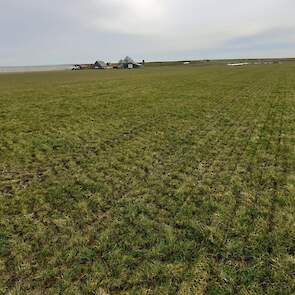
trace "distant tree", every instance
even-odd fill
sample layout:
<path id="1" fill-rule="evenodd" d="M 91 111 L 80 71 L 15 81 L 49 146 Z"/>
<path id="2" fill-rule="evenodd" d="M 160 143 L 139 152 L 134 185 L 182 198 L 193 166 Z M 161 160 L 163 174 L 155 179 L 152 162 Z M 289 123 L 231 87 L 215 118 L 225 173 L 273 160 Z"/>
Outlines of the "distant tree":
<path id="1" fill-rule="evenodd" d="M 127 56 L 125 58 L 120 60 L 119 63 L 120 64 L 127 64 L 131 63 L 134 64 L 135 63 L 133 59 L 131 57 Z"/>

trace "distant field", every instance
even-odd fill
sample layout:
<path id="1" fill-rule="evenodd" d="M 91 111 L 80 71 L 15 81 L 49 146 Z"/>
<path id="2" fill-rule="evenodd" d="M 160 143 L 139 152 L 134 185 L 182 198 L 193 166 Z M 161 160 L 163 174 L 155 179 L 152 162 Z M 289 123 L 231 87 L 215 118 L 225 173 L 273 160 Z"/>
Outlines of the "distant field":
<path id="1" fill-rule="evenodd" d="M 124 70 L 33 73 L 0 75 L 0 294 L 253 294 L 294 294 L 295 246 L 295 63 L 230 68 L 223 65 L 203 66 L 163 66 L 131 71 Z"/>

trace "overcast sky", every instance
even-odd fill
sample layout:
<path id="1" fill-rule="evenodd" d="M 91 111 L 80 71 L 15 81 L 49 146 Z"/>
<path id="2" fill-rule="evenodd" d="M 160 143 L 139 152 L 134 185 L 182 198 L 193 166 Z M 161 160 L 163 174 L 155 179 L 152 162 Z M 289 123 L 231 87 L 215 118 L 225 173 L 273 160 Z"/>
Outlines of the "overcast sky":
<path id="1" fill-rule="evenodd" d="M 251 57 L 284 57 L 295 56 L 295 0 L 0 0 L 0 66 L 60 64 L 90 62 L 99 59 L 107 61 L 115 61 L 129 54 L 136 59 L 157 60 L 200 59 Z"/>

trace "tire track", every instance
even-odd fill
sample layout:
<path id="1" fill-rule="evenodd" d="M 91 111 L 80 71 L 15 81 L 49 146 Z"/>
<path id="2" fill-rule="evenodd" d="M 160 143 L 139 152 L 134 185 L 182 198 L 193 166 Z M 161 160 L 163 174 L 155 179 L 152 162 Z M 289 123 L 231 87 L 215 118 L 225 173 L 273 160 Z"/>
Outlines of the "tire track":
<path id="1" fill-rule="evenodd" d="M 274 122 L 275 120 L 276 114 L 274 105 L 277 105 L 278 99 L 278 97 L 274 103 L 270 103 L 270 106 L 267 117 L 265 121 L 264 126 L 262 130 L 262 135 L 264 131 L 265 132 L 267 124 L 268 123 L 270 118 L 272 118 Z M 214 263 L 213 261 L 212 265 L 215 265 L 222 262 L 223 264 L 225 263 L 224 259 L 220 260 L 221 258 L 220 256 L 216 261 L 216 256 L 212 256 Z M 230 219 L 229 221 L 224 231 L 224 232 L 228 233 L 231 224 Z M 228 234 L 226 234 L 225 237 L 226 238 L 222 244 L 223 248 L 225 247 L 226 243 L 226 239 L 228 239 Z M 237 281 L 234 287 L 234 292 L 239 292 L 239 290 L 237 287 L 238 283 Z M 253 203 L 253 205 L 255 204 L 258 199 L 258 197 L 259 193 L 257 191 L 257 194 Z M 249 165 L 250 166 L 253 159 L 256 157 L 256 152 L 251 158 Z M 259 182 L 261 182 L 263 174 L 263 173 L 262 169 L 259 178 Z M 270 146 L 270 142 L 268 141 L 266 146 L 266 150 L 269 150 Z M 271 131 L 269 136 L 272 136 L 273 132 L 273 128 L 269 127 L 268 129 L 272 130 Z M 258 145 L 256 144 L 255 152 L 256 151 L 258 150 Z M 251 168 L 250 173 L 254 172 Z M 261 145 L 262 146 L 263 145 L 263 141 L 262 140 Z M 253 176 L 248 177 L 251 179 L 252 177 Z M 263 187 L 262 190 L 264 189 Z M 209 284 L 208 287 L 209 289 Z"/>
<path id="2" fill-rule="evenodd" d="M 255 128 L 258 126 L 254 125 L 253 125 L 246 136 L 246 140 L 242 142 L 240 147 L 239 145 L 236 149 L 232 149 L 232 154 L 235 154 L 235 150 L 239 151 L 237 154 L 232 171 L 230 173 L 227 183 L 224 183 L 228 186 L 231 182 L 240 162 L 243 155 L 245 154 L 249 144 Z M 241 195 L 234 194 L 234 195 L 236 199 L 235 204 L 229 215 L 228 221 L 224 227 L 220 229 L 226 233 L 227 233 L 233 218 L 234 218 L 239 207 L 241 203 L 240 196 Z M 205 263 L 207 266 L 207 273 L 206 277 L 207 279 L 207 283 L 203 282 L 204 286 L 208 286 L 209 281 L 212 274 L 207 263 Z M 264 106 L 260 104 L 260 106 L 256 111 L 253 116 L 255 118 L 258 113 L 262 110 Z M 203 287 L 204 295 L 207 291 L 207 287 Z M 211 220 L 208 226 L 212 226 L 213 219 L 211 217 Z M 227 234 L 225 234 L 224 240 L 224 244 L 227 238 Z M 208 255 L 210 256 L 214 258 L 216 258 L 212 255 Z M 265 92 L 265 89 L 261 90 Z M 205 245 L 203 242 L 203 248 Z M 205 241 L 206 244 L 208 242 L 206 241 Z M 202 254 L 205 255 L 206 257 L 206 254 Z"/>

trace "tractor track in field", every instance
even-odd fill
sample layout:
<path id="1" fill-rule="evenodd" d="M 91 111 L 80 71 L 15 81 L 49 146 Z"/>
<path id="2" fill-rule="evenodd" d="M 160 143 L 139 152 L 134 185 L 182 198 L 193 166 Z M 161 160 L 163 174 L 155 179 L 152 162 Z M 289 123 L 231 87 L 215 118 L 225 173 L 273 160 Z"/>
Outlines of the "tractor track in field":
<path id="1" fill-rule="evenodd" d="M 252 130 L 249 134 L 247 141 L 247 145 L 243 150 L 243 152 L 239 153 L 241 155 L 237 159 L 234 166 L 235 166 L 235 168 L 232 172 L 230 178 L 231 180 L 239 163 L 239 159 L 241 156 L 246 150 L 251 138 L 251 135 L 254 129 L 255 129 L 255 125 Z M 228 219 L 228 222 L 225 228 L 224 232 L 227 233 L 229 227 L 231 222 L 231 218 L 232 218 L 234 218 L 236 210 L 238 210 L 240 202 L 238 198 L 238 200 L 233 208 L 232 213 L 229 215 L 232 217 Z M 264 124 L 265 127 L 268 120 L 268 119 L 271 115 L 271 111 L 273 106 L 273 104 L 270 104 L 269 111 Z M 210 275 L 211 277 L 212 273 L 209 273 L 208 278 L 210 281 Z M 210 255 L 211 257 L 216 258 L 218 258 L 213 255 Z M 253 159 L 255 155 L 253 154 L 251 158 Z M 227 234 L 225 236 L 225 241 L 226 239 Z M 257 150 L 257 146 L 256 149 L 254 150 Z M 229 181 L 230 183 L 230 180 Z"/>
<path id="2" fill-rule="evenodd" d="M 266 126 L 274 111 L 274 107 L 277 103 L 278 101 L 278 97 L 275 102 L 270 104 L 269 110 L 263 127 L 262 130 L 265 130 Z M 227 224 L 224 230 L 225 233 L 227 233 L 225 236 L 225 240 L 224 240 L 222 245 L 225 246 L 225 245 L 227 238 L 229 227 L 230 229 L 231 220 L 229 219 Z M 258 149 L 258 145 L 256 143 L 255 150 L 255 155 L 253 152 L 248 165 L 250 168 L 251 164 L 250 163 L 252 162 L 255 156 Z M 231 218 L 235 218 L 236 214 L 236 209 L 237 211 L 240 205 L 240 203 L 238 206 L 234 206 L 231 214 Z M 210 268 L 209 269 L 209 273 L 208 278 L 210 282 L 210 277 L 214 275 L 214 271 Z M 221 257 L 217 257 L 213 255 L 211 255 L 211 259 L 212 259 L 217 262 L 221 259 Z M 258 193 L 257 193 L 254 200 L 253 205 L 255 205 L 258 199 Z M 262 181 L 263 172 L 261 171 L 259 178 L 259 183 L 261 179 Z M 240 291 L 238 290 L 237 285 L 234 287 L 236 292 Z M 268 143 L 266 147 L 267 151 L 269 148 L 269 140 Z M 205 289 L 207 293 L 209 289 Z M 209 288 L 209 281 L 207 287 L 208 288 Z M 250 233 L 251 232 L 248 232 L 248 237 Z M 252 168 L 250 171 L 251 171 L 252 174 Z M 213 265 L 215 264 L 213 261 Z"/>
<path id="3" fill-rule="evenodd" d="M 254 129 L 257 128 L 254 124 L 251 129 L 247 133 L 245 143 L 244 140 L 241 144 L 241 146 L 237 147 L 237 146 L 231 150 L 231 154 L 235 154 L 235 150 L 239 151 L 236 158 L 234 162 L 234 166 L 232 170 L 229 175 L 227 183 L 224 185 L 229 185 L 232 180 L 235 173 L 242 157 L 242 156 L 245 152 L 250 142 L 250 140 L 253 134 Z M 236 199 L 235 204 L 229 215 L 228 221 L 222 229 L 224 232 L 227 233 L 232 219 L 236 214 L 241 202 L 240 195 L 237 196 L 236 192 L 234 192 L 234 195 Z M 258 108 L 257 108 L 253 116 L 254 117 L 256 116 L 263 107 L 262 105 Z M 212 274 L 209 270 L 208 279 L 209 281 L 210 279 L 210 275 L 213 275 Z M 213 255 L 209 255 L 214 259 L 219 259 Z M 209 225 L 210 227 L 213 221 L 213 220 L 212 217 Z M 227 234 L 226 234 L 225 235 L 224 243 L 225 243 L 227 238 Z M 208 286 L 209 282 L 208 280 L 206 284 Z M 192 265 L 191 269 L 195 266 L 193 265 Z M 246 115 L 245 118 L 247 117 Z M 243 147 L 242 149 L 240 148 Z M 207 242 L 206 240 L 205 243 Z M 206 289 L 205 292 L 206 294 Z"/>
<path id="4" fill-rule="evenodd" d="M 268 215 L 266 230 L 266 236 L 268 237 L 267 246 L 267 251 L 268 255 L 265 262 L 265 270 L 266 268 L 264 280 L 262 282 L 262 288 L 266 291 L 270 283 L 271 272 L 272 268 L 272 261 L 271 257 L 273 253 L 274 242 L 273 239 L 273 233 L 275 226 L 276 205 L 276 201 L 278 197 L 280 192 L 284 186 L 284 183 L 280 183 L 286 180 L 286 163 L 284 166 L 284 171 L 279 171 L 279 158 L 281 157 L 282 147 L 282 137 L 284 125 L 284 112 L 285 108 L 282 104 L 283 110 L 280 111 L 280 115 L 279 132 L 277 140 L 277 150 L 275 156 L 274 162 L 275 176 L 272 180 L 272 186 L 273 192 L 271 198 L 271 202 Z M 284 172 L 284 179 L 281 180 L 277 177 Z"/>
<path id="5" fill-rule="evenodd" d="M 229 218 L 229 222 L 227 224 L 225 228 L 225 232 L 228 232 L 228 230 L 230 227 L 230 222 L 231 224 L 233 217 L 234 219 L 240 206 L 240 201 L 241 201 L 240 197 L 239 197 L 237 202 L 235 204 Z M 251 135 L 250 133 L 244 150 L 245 152 L 248 147 L 253 133 L 253 132 L 256 127 L 257 126 L 253 126 L 253 128 L 251 131 Z M 269 111 L 264 124 L 265 127 L 271 115 L 271 110 L 273 109 L 273 105 L 275 104 L 270 104 Z M 238 165 L 240 165 L 239 164 L 238 160 L 235 165 L 235 168 L 231 175 L 231 179 L 232 178 Z M 254 158 L 255 154 L 252 154 L 249 163 L 251 163 Z M 257 150 L 258 145 L 255 145 L 255 153 Z M 259 112 L 255 113 L 258 114 Z M 248 164 L 250 165 L 252 164 Z M 240 196 L 240 194 L 238 195 Z M 241 154 L 242 156 L 242 153 Z"/>
<path id="6" fill-rule="evenodd" d="M 267 123 L 272 116 L 275 108 L 274 107 L 278 101 L 278 98 L 275 103 L 271 104 L 268 114 L 263 127 L 262 130 L 266 130 Z M 264 191 L 266 188 L 264 183 L 264 186 L 258 191 L 256 193 L 251 206 L 250 210 L 252 213 L 252 211 L 256 205 L 260 194 L 259 195 L 259 191 Z M 253 152 L 251 159 L 251 160 L 248 166 L 250 168 L 253 164 L 253 160 L 255 156 L 259 146 L 262 144 L 260 143 L 259 145 L 258 142 L 255 146 L 255 155 Z M 246 244 L 249 240 L 250 234 L 253 229 L 254 229 L 252 225 L 251 227 L 251 230 L 247 232 L 247 233 L 244 239 Z M 259 184 L 261 184 L 263 175 L 263 171 L 261 169 L 257 180 L 258 185 Z M 265 149 L 267 151 L 269 151 L 270 146 L 270 142 L 268 139 Z M 252 223 L 253 226 L 254 225 L 254 221 L 256 217 L 253 215 L 251 215 Z M 249 169 L 252 176 L 253 170 L 253 169 Z M 263 136 L 260 136 L 260 140 L 262 137 Z"/>
<path id="7" fill-rule="evenodd" d="M 271 235 L 270 233 L 273 231 L 274 223 L 275 197 L 276 198 L 278 187 L 278 183 L 276 179 L 274 179 L 273 182 L 273 188 L 274 192 L 272 196 L 272 199 L 270 209 L 270 213 L 268 219 L 267 232 Z M 266 120 L 262 129 L 263 130 L 265 130 L 266 126 L 267 123 L 272 115 L 272 114 L 276 108 L 273 106 L 277 105 L 278 99 L 277 97 L 277 101 L 273 103 L 269 109 L 269 111 Z M 283 127 L 282 120 L 283 116 L 282 113 L 279 120 L 280 122 L 278 140 L 278 145 L 281 145 L 281 135 Z M 256 152 L 258 149 L 258 144 L 256 144 L 255 147 L 255 153 L 252 153 L 252 156 L 248 165 L 250 167 L 251 163 L 252 163 L 255 156 Z M 276 163 L 275 166 L 277 166 L 278 157 L 280 153 L 280 146 L 277 151 L 274 162 Z M 247 235 L 243 239 L 245 244 L 247 244 L 251 230 L 247 231 Z M 239 282 L 235 282 L 234 290 L 235 294 L 239 292 L 239 287 L 238 289 Z M 256 205 L 258 198 L 259 194 L 257 193 L 252 204 Z M 261 171 L 258 182 L 260 183 L 262 179 L 263 172 Z M 269 140 L 267 146 L 266 144 L 266 149 L 269 150 L 270 142 L 269 144 Z M 251 227 L 253 231 L 253 228 L 254 222 L 252 222 Z M 226 228 L 230 228 L 229 227 L 230 222 L 229 222 Z M 251 169 L 250 171 L 252 175 L 253 170 Z M 253 216 L 252 220 L 255 217 Z M 234 216 L 231 217 L 234 218 Z"/>
<path id="8" fill-rule="evenodd" d="M 256 143 L 254 152 L 251 157 L 248 165 L 247 166 L 249 171 L 251 176 L 253 172 L 253 169 L 250 167 L 254 164 L 253 161 L 257 153 L 258 149 L 258 147 L 262 144 Z M 273 114 L 273 111 L 275 103 L 271 104 L 270 105 L 270 106 L 267 117 L 262 128 L 262 130 L 266 131 L 267 122 L 268 124 L 269 120 Z M 256 206 L 259 196 L 259 191 L 262 191 L 266 189 L 265 184 L 261 189 L 255 193 L 255 196 L 252 203 L 252 208 L 251 206 L 250 211 Z M 263 171 L 261 170 L 258 176 L 257 183 L 261 183 L 263 175 Z M 244 239 L 245 239 L 245 243 L 247 243 L 249 239 L 249 236 L 251 232 L 251 231 L 252 230 L 248 231 Z M 268 151 L 270 146 L 269 142 L 268 140 L 265 151 Z M 252 215 L 251 218 L 253 222 L 255 218 L 256 217 Z M 259 138 L 261 141 L 262 136 L 260 136 Z M 251 224 L 254 225 L 254 223 Z"/>
<path id="9" fill-rule="evenodd" d="M 263 130 L 265 128 L 268 121 L 272 114 L 272 111 L 277 108 L 276 107 L 278 100 L 278 98 L 275 103 L 272 104 L 270 110 L 268 118 L 265 122 Z M 233 290 L 236 294 L 240 292 L 240 283 L 241 285 L 240 277 L 234 284 L 234 288 Z M 251 230 L 249 231 L 248 231 L 246 235 L 243 239 L 245 244 L 248 244 L 251 231 Z M 256 205 L 258 200 L 259 193 L 257 192 L 255 196 L 255 198 L 253 204 Z M 273 200 L 271 205 L 270 212 L 273 212 L 274 206 L 273 208 L 274 202 Z M 259 183 L 261 182 L 263 174 L 263 172 L 261 172 L 259 178 Z M 274 188 L 275 192 L 273 193 L 276 193 L 277 187 L 276 183 L 277 184 L 276 180 L 274 180 L 275 183 Z M 270 147 L 269 140 L 268 143 L 266 147 L 266 150 L 269 150 Z M 252 223 L 254 226 L 254 221 L 255 217 L 254 215 L 252 218 Z M 248 257 L 247 259 L 249 264 L 251 261 L 253 260 Z M 269 215 L 268 221 L 271 217 L 271 223 L 273 223 L 272 217 Z M 256 152 L 258 148 L 258 145 L 256 145 Z M 252 230 L 255 229 L 253 228 L 255 227 L 251 226 Z M 275 164 L 277 160 L 275 157 Z M 264 189 L 265 188 L 261 188 L 263 192 Z M 254 156 L 254 154 L 252 159 L 253 161 Z M 276 154 L 276 158 L 277 156 L 279 154 Z M 281 130 L 280 128 L 280 132 L 281 134 Z M 270 225 L 266 226 L 269 227 L 269 226 Z"/>

